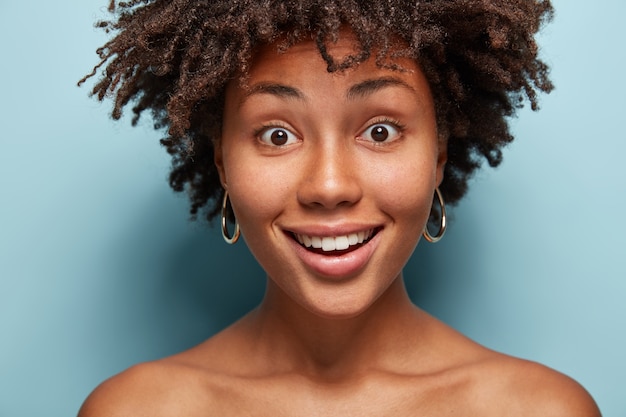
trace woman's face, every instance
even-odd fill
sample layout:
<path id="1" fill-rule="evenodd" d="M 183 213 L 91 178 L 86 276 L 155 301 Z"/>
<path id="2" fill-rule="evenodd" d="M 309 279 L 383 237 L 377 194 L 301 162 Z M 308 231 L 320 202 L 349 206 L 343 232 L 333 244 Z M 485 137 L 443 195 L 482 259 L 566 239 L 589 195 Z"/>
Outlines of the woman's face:
<path id="1" fill-rule="evenodd" d="M 435 187 L 442 181 L 445 152 L 438 143 L 434 108 L 428 85 L 419 67 L 412 60 L 397 60 L 407 71 L 382 70 L 371 59 L 353 69 L 331 75 L 313 42 L 302 42 L 279 54 L 273 44 L 255 54 L 246 88 L 233 81 L 227 88 L 221 140 L 216 149 L 216 163 L 244 237 L 250 249 L 269 276 L 268 291 L 275 299 L 297 303 L 315 314 L 326 317 L 353 317 L 370 307 L 401 274 L 401 270 L 418 242 L 430 212 Z M 328 49 L 336 59 L 354 53 L 350 33 Z"/>

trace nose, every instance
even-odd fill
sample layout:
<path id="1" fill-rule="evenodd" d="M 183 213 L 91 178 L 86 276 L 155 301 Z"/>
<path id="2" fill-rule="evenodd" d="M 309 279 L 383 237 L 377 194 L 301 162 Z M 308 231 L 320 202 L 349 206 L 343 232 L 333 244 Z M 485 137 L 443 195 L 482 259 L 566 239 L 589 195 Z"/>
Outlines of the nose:
<path id="1" fill-rule="evenodd" d="M 301 204 L 311 207 L 329 209 L 352 206 L 362 198 L 362 189 L 358 174 L 359 170 L 358 165 L 348 146 L 341 143 L 323 145 L 311 150 L 303 168 L 304 176 L 298 190 L 298 199 Z"/>

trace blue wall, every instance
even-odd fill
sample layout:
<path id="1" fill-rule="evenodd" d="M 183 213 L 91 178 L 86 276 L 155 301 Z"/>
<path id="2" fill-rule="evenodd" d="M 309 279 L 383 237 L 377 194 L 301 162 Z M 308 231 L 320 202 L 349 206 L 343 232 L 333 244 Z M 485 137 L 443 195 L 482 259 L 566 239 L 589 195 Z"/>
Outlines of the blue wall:
<path id="1" fill-rule="evenodd" d="M 187 201 L 173 194 L 166 184 L 168 160 L 148 122 L 132 130 L 128 119 L 116 124 L 107 119 L 110 103 L 103 105 L 87 98 L 87 89 L 76 89 L 75 83 L 95 61 L 94 49 L 104 41 L 104 35 L 92 29 L 92 21 L 105 16 L 105 0 L 69 0 L 62 2 L 0 2 L 0 80 L 2 84 L 0 158 L 0 417 L 74 415 L 86 395 L 102 380 L 136 362 L 171 354 L 203 340 L 254 305 L 263 291 L 263 275 L 243 246 L 226 247 L 217 228 L 187 221 Z M 480 172 L 467 199 L 453 212 L 453 223 L 446 238 L 436 246 L 422 243 L 406 271 L 408 286 L 415 300 L 427 310 L 489 347 L 547 364 L 580 380 L 597 400 L 605 416 L 626 417 L 625 359 L 626 343 L 626 218 L 623 214 L 626 186 L 622 157 L 626 152 L 624 118 L 626 89 L 622 74 L 626 59 L 622 18 L 626 13 L 624 1 L 557 0 L 557 21 L 543 33 L 544 55 L 552 66 L 557 91 L 543 99 L 541 113 L 524 112 L 513 126 L 520 139 L 510 147 L 499 170 Z"/>

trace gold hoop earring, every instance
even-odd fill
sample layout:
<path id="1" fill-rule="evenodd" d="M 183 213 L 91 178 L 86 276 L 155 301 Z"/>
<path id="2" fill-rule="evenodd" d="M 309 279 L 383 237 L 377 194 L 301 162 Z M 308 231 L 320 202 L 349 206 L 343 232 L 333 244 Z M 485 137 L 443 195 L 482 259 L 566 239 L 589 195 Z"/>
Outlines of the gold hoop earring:
<path id="1" fill-rule="evenodd" d="M 425 227 L 423 233 L 424 238 L 429 242 L 434 243 L 438 242 L 442 238 L 445 233 L 447 225 L 446 222 L 446 214 L 444 201 L 441 193 L 438 187 L 435 190 L 436 194 L 441 210 L 441 215 L 440 217 L 441 221 L 439 230 L 437 234 L 433 236 L 429 233 L 427 225 Z"/>
<path id="2" fill-rule="evenodd" d="M 221 212 L 221 227 L 222 235 L 227 244 L 231 244 L 231 245 L 237 242 L 240 236 L 240 231 L 239 224 L 235 218 L 235 229 L 232 237 L 228 237 L 227 220 L 228 193 L 226 190 L 224 194 Z"/>

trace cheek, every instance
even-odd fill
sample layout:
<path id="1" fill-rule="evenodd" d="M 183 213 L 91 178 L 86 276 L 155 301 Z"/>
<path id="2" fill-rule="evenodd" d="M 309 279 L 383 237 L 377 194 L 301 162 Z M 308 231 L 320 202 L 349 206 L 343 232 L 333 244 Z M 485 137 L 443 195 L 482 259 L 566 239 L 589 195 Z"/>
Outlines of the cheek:
<path id="1" fill-rule="evenodd" d="M 379 208 L 395 217 L 402 216 L 410 218 L 418 225 L 426 221 L 430 211 L 436 183 L 436 165 L 430 160 L 407 161 L 403 163 L 396 159 L 387 164 L 380 165 L 371 173 Z"/>
<path id="2" fill-rule="evenodd" d="M 224 162 L 230 199 L 234 211 L 243 230 L 259 226 L 259 221 L 275 218 L 285 207 L 285 203 L 292 187 L 288 183 L 290 176 L 282 170 L 278 164 L 269 165 L 261 162 L 255 158 L 246 156 L 245 152 L 241 152 L 232 158 L 226 157 Z"/>

